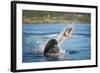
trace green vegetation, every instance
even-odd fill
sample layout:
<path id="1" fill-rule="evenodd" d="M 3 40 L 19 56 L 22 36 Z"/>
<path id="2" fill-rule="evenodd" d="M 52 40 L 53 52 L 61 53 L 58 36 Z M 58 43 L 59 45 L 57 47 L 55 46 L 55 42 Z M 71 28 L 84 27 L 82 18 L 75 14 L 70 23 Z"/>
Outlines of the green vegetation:
<path id="1" fill-rule="evenodd" d="M 61 12 L 47 11 L 39 11 L 27 10 L 23 10 L 23 24 L 27 23 L 31 24 L 32 23 L 63 23 L 73 21 L 81 22 L 84 23 L 82 22 L 86 23 L 90 23 L 90 21 L 91 15 L 88 13 L 82 13 L 68 12 Z"/>

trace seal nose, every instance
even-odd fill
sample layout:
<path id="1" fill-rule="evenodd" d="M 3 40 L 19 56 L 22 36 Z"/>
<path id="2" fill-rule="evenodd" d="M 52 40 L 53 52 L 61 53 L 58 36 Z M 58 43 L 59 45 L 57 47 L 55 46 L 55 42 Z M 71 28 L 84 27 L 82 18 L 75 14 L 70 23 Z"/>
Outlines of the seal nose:
<path id="1" fill-rule="evenodd" d="M 57 47 L 57 45 L 54 45 L 54 47 Z"/>

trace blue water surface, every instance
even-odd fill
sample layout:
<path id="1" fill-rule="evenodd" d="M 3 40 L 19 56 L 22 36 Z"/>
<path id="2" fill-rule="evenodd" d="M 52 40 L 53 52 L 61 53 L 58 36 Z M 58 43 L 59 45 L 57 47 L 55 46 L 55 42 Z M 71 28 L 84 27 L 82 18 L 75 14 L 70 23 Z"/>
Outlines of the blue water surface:
<path id="1" fill-rule="evenodd" d="M 91 25 L 86 23 L 85 24 L 81 23 L 83 24 L 75 24 L 75 28 L 73 34 L 72 32 L 72 36 L 69 39 L 64 41 L 64 43 L 59 47 L 64 50 L 65 50 L 65 54 L 61 56 L 54 57 L 46 56 L 36 53 L 35 54 L 33 50 L 35 49 L 39 49 L 38 50 L 40 49 L 36 47 L 38 47 L 40 43 L 42 43 L 51 38 L 55 37 L 58 33 L 62 31 L 66 25 L 67 24 L 23 24 L 22 30 L 23 40 L 22 44 L 23 48 L 22 54 L 23 56 L 22 61 L 23 63 L 34 62 L 38 62 L 53 61 L 62 61 L 67 60 L 65 61 L 70 60 L 86 60 L 91 59 L 91 43 L 90 45 L 91 41 Z"/>

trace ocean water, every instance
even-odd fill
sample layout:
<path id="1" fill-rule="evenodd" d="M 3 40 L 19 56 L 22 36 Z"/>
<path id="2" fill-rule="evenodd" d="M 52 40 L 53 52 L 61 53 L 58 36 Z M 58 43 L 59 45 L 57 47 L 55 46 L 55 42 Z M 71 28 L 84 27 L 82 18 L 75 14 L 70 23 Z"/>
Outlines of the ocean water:
<path id="1" fill-rule="evenodd" d="M 43 49 L 41 49 L 41 44 L 45 43 L 46 41 L 51 39 L 57 36 L 57 34 L 63 30 L 66 25 L 67 24 L 23 24 L 22 31 L 23 38 L 21 39 L 23 39 L 22 44 L 22 61 L 23 63 L 34 62 L 38 62 L 53 61 L 63 61 L 67 60 L 65 61 L 74 60 L 86 60 L 91 59 L 91 43 L 90 45 L 91 41 L 91 25 L 86 23 L 85 24 L 81 23 L 83 24 L 75 24 L 75 28 L 73 34 L 72 32 L 72 36 L 68 39 L 64 41 L 64 42 L 59 48 L 65 51 L 66 52 L 62 55 L 58 56 L 44 56 L 42 53 Z"/>

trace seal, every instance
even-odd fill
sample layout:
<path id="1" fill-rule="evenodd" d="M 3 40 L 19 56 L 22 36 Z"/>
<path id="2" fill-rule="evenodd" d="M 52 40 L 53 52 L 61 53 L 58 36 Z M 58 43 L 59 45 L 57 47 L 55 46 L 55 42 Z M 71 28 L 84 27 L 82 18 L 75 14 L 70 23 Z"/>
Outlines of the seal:
<path id="1" fill-rule="evenodd" d="M 57 47 L 60 45 L 68 38 L 70 37 L 72 30 L 72 28 L 69 28 L 65 29 L 63 33 L 59 34 L 58 39 L 52 39 L 48 41 L 44 49 L 43 54 L 46 55 L 55 56 L 56 55 L 60 55 L 60 49 Z"/>
<path id="2" fill-rule="evenodd" d="M 59 53 L 59 48 L 57 46 L 58 44 L 56 39 L 53 39 L 49 40 L 44 49 L 44 53 L 42 54 L 47 55 L 51 53 L 52 54 Z"/>

